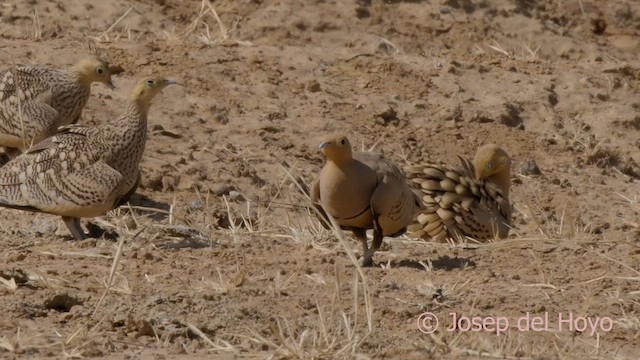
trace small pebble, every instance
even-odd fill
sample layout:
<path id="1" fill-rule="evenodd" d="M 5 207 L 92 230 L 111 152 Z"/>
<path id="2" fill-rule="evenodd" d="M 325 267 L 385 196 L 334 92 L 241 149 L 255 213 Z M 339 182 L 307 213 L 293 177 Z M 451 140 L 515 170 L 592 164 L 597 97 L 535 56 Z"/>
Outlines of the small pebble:
<path id="1" fill-rule="evenodd" d="M 540 169 L 536 163 L 535 161 L 530 159 L 523 163 L 521 167 L 520 168 L 520 172 L 522 175 L 529 176 L 537 176 L 542 174 Z"/>

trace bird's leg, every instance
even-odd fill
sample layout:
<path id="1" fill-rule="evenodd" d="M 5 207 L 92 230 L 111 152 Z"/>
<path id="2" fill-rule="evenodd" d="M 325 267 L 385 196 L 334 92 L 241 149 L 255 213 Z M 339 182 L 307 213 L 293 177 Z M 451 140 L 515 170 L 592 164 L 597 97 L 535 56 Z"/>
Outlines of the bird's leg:
<path id="1" fill-rule="evenodd" d="M 369 248 L 367 242 L 366 229 L 356 228 L 358 229 L 352 229 L 354 236 L 355 236 L 360 240 L 362 247 L 363 266 L 371 266 L 372 264 L 365 265 L 364 263 L 366 259 L 364 258 L 368 255 L 365 255 L 369 252 Z"/>
<path id="2" fill-rule="evenodd" d="M 83 240 L 87 238 L 87 236 L 84 232 L 81 226 L 80 220 L 79 218 L 69 217 L 65 217 L 63 216 L 62 218 L 65 224 L 75 239 L 79 240 Z"/>
<path id="3" fill-rule="evenodd" d="M 380 249 L 383 239 L 383 233 L 377 219 L 378 217 L 374 214 L 373 224 L 374 226 L 374 235 L 372 243 L 370 248 L 365 251 L 363 255 L 363 266 L 373 266 L 373 256 L 376 251 Z"/>

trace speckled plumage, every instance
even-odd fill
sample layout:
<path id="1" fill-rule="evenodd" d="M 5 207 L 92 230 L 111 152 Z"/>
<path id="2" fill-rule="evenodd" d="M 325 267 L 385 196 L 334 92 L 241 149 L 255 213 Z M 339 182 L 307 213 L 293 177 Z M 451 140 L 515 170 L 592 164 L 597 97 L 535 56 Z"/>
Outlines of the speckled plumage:
<path id="1" fill-rule="evenodd" d="M 99 216 L 127 201 L 135 190 L 140 179 L 139 164 L 143 154 L 147 135 L 147 115 L 151 99 L 165 87 L 174 82 L 158 77 L 150 77 L 142 80 L 135 86 L 130 100 L 123 113 L 114 120 L 94 127 L 70 125 L 61 128 L 59 133 L 40 142 L 21 155 L 12 160 L 0 169 L 0 206 L 38 212 L 50 213 L 62 216 L 75 238 L 82 239 L 85 235 L 79 224 L 79 218 Z"/>
<path id="2" fill-rule="evenodd" d="M 351 230 L 361 242 L 363 249 L 362 263 L 365 267 L 373 264 L 372 257 L 381 245 L 384 236 L 398 236 L 403 233 L 421 207 L 420 199 L 410 189 L 402 172 L 396 165 L 379 154 L 368 152 L 353 152 L 347 138 L 343 136 L 334 136 L 323 141 L 320 148 L 328 159 L 311 190 L 311 200 L 323 218 L 328 212 L 343 229 Z M 374 238 L 370 247 L 367 246 L 366 229 L 374 229 Z"/>
<path id="3" fill-rule="evenodd" d="M 50 67 L 43 65 L 24 65 L 11 68 L 0 75 L 0 146 L 22 150 L 27 149 L 33 144 L 55 133 L 58 127 L 76 123 L 79 119 L 83 109 L 89 99 L 91 84 L 95 82 L 102 82 L 113 89 L 109 67 L 107 62 L 98 58 L 92 57 L 80 61 L 72 67 L 64 69 Z M 42 100 L 34 101 L 44 96 L 49 98 L 48 104 L 50 108 L 41 108 Z M 34 110 L 34 104 L 41 107 Z"/>
<path id="4" fill-rule="evenodd" d="M 426 209 L 418 215 L 415 222 L 408 227 L 408 232 L 414 237 L 438 241 L 468 237 L 481 241 L 507 237 L 511 222 L 511 208 L 509 200 L 510 162 L 507 152 L 493 144 L 488 144 L 480 148 L 473 162 L 461 158 L 462 166 L 452 166 L 444 164 L 426 164 L 406 167 L 405 171 L 410 182 L 420 192 Z"/>

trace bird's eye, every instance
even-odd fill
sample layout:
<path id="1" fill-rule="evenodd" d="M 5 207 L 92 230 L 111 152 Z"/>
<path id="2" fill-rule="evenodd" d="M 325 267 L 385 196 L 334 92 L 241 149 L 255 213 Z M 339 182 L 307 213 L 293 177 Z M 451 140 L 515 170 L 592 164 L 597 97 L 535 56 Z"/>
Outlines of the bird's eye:
<path id="1" fill-rule="evenodd" d="M 153 85 L 154 84 L 154 80 L 150 79 L 145 82 L 149 85 Z"/>
<path id="2" fill-rule="evenodd" d="M 340 143 L 342 144 L 340 145 L 345 145 L 346 143 L 346 139 L 342 138 L 344 139 L 341 139 Z"/>
<path id="3" fill-rule="evenodd" d="M 104 73 L 104 69 L 103 71 L 102 67 L 98 67 L 96 71 L 98 72 L 96 73 L 100 75 Z"/>
<path id="4" fill-rule="evenodd" d="M 494 164 L 492 160 L 491 162 L 489 162 L 486 166 L 488 170 L 492 170 L 494 166 Z"/>

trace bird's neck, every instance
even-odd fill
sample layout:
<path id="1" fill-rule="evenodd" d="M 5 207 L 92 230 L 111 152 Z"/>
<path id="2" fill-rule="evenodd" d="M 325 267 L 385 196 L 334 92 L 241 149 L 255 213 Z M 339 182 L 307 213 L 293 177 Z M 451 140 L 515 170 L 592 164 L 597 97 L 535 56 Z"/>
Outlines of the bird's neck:
<path id="1" fill-rule="evenodd" d="M 139 99 L 133 98 L 129 100 L 127 111 L 133 115 L 138 115 L 146 119 L 149 109 L 150 105 L 150 101 L 143 99 Z"/>
<path id="2" fill-rule="evenodd" d="M 111 150 L 115 168 L 120 171 L 130 172 L 134 172 L 143 154 L 147 136 L 147 113 L 148 107 L 141 106 L 135 102 L 130 102 L 123 112 L 115 121 L 103 124 L 107 136 L 113 143 Z"/>
<path id="3" fill-rule="evenodd" d="M 342 157 L 335 157 L 331 159 L 330 158 L 330 162 L 339 168 L 343 168 L 349 165 L 353 160 L 354 159 L 350 156 L 346 156 Z"/>
<path id="4" fill-rule="evenodd" d="M 124 110 L 115 122 L 110 124 L 115 135 L 120 136 L 126 136 L 127 133 L 134 131 L 146 132 L 147 124 L 148 105 L 140 104 L 130 101 Z"/>
<path id="5" fill-rule="evenodd" d="M 488 177 L 487 178 L 488 181 L 494 184 L 503 192 L 504 196 L 508 197 L 510 188 L 510 170 L 511 169 L 507 168 L 499 172 Z"/>
<path id="6" fill-rule="evenodd" d="M 73 67 L 70 72 L 72 80 L 85 86 L 90 87 L 92 82 L 90 78 L 83 69 L 82 69 L 78 67 Z"/>

